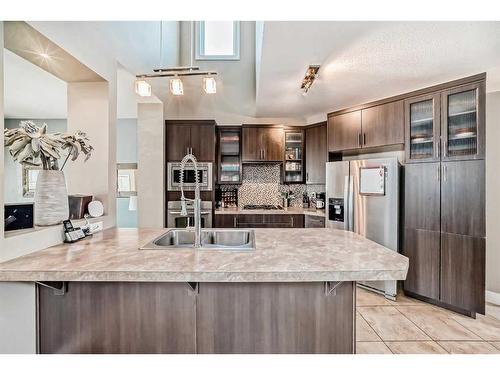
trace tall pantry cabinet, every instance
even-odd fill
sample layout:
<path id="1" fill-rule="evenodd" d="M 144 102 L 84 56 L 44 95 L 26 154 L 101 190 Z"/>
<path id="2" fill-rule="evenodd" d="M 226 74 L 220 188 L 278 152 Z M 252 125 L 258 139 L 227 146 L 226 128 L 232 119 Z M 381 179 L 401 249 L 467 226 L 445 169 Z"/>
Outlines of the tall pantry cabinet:
<path id="1" fill-rule="evenodd" d="M 406 154 L 403 241 L 402 251 L 410 260 L 409 272 L 403 287 L 406 293 L 472 316 L 485 311 L 485 119 L 485 80 L 474 82 L 405 100 L 405 150 Z"/>

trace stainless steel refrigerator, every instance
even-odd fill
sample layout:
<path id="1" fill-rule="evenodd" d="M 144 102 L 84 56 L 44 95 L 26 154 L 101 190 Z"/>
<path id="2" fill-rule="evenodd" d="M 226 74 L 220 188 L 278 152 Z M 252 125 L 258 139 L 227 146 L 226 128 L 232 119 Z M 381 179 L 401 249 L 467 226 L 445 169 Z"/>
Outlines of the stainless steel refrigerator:
<path id="1" fill-rule="evenodd" d="M 379 159 L 372 159 L 330 162 L 326 164 L 326 183 L 327 227 L 352 231 L 395 251 L 398 251 L 399 217 L 399 171 L 400 167 L 397 158 L 383 158 Z M 394 299 L 397 292 L 396 281 L 358 281 L 361 285 L 383 294 L 390 299 Z"/>

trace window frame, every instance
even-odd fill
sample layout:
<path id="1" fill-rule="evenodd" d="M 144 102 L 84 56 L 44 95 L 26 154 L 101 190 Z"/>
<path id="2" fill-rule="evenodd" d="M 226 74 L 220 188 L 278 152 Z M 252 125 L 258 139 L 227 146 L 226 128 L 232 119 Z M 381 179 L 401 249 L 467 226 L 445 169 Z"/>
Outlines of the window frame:
<path id="1" fill-rule="evenodd" d="M 204 44 L 205 26 L 204 28 L 205 21 L 195 21 L 195 60 L 206 60 L 233 61 L 240 60 L 240 46 L 241 42 L 240 33 L 240 21 L 233 21 L 233 49 L 234 53 L 231 55 L 208 55 L 204 53 Z"/>

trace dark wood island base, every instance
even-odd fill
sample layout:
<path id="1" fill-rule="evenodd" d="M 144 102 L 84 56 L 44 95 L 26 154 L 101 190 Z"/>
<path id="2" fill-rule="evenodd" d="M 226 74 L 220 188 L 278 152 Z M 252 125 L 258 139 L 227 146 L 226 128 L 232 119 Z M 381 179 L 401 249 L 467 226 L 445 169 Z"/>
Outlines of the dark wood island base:
<path id="1" fill-rule="evenodd" d="M 248 353 L 355 353 L 355 281 L 340 282 L 264 282 L 246 283 L 228 282 L 212 283 L 158 282 L 67 282 L 59 292 L 45 285 L 38 284 L 38 353 L 59 353 L 213 353 L 217 354 Z"/>

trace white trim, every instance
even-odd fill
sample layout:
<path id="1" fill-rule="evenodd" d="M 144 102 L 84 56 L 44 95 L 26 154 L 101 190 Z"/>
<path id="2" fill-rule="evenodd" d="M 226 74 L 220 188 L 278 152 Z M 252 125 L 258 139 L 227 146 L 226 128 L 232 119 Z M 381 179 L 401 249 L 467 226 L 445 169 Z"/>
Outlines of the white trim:
<path id="1" fill-rule="evenodd" d="M 233 46 L 234 54 L 230 55 L 206 55 L 202 53 L 201 49 L 202 44 L 201 42 L 203 37 L 204 31 L 200 26 L 204 21 L 195 21 L 195 47 L 194 45 L 195 52 L 195 59 L 200 61 L 207 60 L 231 61 L 240 60 L 240 46 L 241 42 L 240 31 L 240 21 L 233 21 L 233 28 L 234 32 L 233 37 Z"/>
<path id="2" fill-rule="evenodd" d="M 500 305 L 500 293 L 498 293 L 486 290 L 486 302 L 488 302 L 496 305 Z"/>

